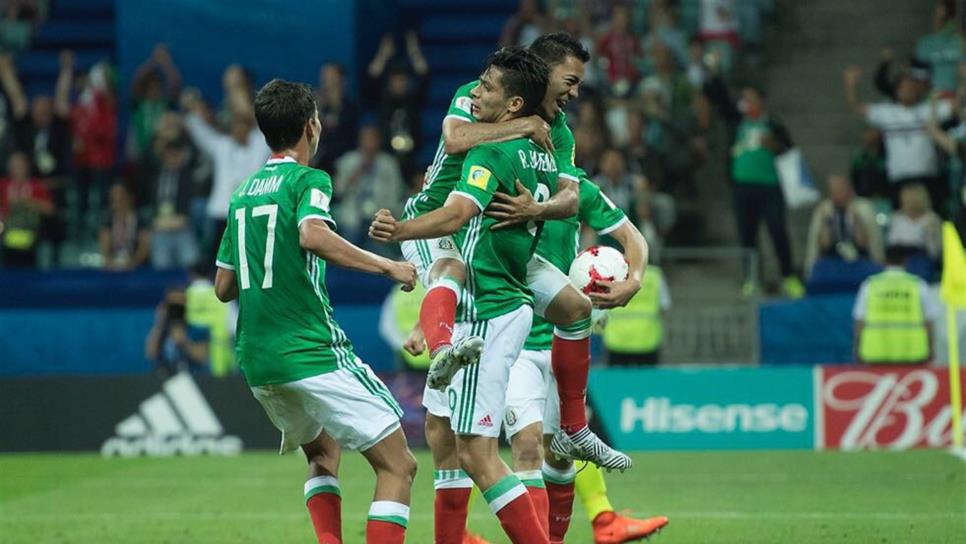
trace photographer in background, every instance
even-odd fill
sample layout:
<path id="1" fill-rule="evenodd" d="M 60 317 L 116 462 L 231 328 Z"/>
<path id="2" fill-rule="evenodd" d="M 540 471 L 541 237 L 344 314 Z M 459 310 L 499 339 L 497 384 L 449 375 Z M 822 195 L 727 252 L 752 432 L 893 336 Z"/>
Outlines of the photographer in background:
<path id="1" fill-rule="evenodd" d="M 187 300 L 186 291 L 180 287 L 168 289 L 163 301 L 157 306 L 154 325 L 148 335 L 145 344 L 145 357 L 154 362 L 156 370 L 164 376 L 173 375 L 183 370 L 194 372 L 207 372 L 209 355 L 209 331 L 201 327 L 188 326 L 187 318 Z"/>

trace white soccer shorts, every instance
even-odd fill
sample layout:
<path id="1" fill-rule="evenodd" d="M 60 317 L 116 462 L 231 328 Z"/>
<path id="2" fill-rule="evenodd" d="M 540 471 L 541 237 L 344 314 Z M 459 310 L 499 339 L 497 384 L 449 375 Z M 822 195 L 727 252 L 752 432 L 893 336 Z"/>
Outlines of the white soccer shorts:
<path id="1" fill-rule="evenodd" d="M 280 453 L 284 454 L 316 439 L 323 430 L 346 450 L 365 451 L 378 443 L 400 427 L 402 411 L 383 382 L 373 373 L 370 367 L 357 359 L 355 367 L 341 369 L 291 382 L 250 387 L 272 422 L 282 433 Z"/>
<path id="2" fill-rule="evenodd" d="M 409 240 L 401 243 L 401 251 L 406 260 L 416 266 L 419 279 L 424 287 L 428 289 L 430 287 L 429 274 L 432 267 L 438 260 L 445 258 L 454 259 L 462 263 L 463 259 L 459 249 L 451 236 L 447 236 L 439 238 L 424 240 Z"/>
<path id="3" fill-rule="evenodd" d="M 504 419 L 504 427 L 507 435 L 510 439 L 523 429 L 537 422 L 543 422 L 543 434 L 553 434 L 559 427 L 560 420 L 559 399 L 555 377 L 551 365 L 551 352 L 547 350 L 543 351 L 523 350 L 518 359 L 511 368 Z"/>
<path id="4" fill-rule="evenodd" d="M 548 261 L 535 254 L 528 263 L 527 272 L 527 283 L 534 296 L 534 312 L 539 316 L 543 317 L 554 298 L 565 288 L 570 284 L 569 277 Z"/>
<path id="5" fill-rule="evenodd" d="M 501 424 L 505 410 L 505 402 L 511 367 L 518 357 L 528 335 L 532 322 L 533 311 L 530 306 L 524 305 L 509 313 L 486 321 L 462 322 L 456 324 L 454 339 L 471 335 L 480 336 L 485 340 L 480 363 L 465 367 L 457 372 L 447 392 L 451 417 L 451 427 L 456 434 L 473 435 L 495 438 L 499 437 Z"/>

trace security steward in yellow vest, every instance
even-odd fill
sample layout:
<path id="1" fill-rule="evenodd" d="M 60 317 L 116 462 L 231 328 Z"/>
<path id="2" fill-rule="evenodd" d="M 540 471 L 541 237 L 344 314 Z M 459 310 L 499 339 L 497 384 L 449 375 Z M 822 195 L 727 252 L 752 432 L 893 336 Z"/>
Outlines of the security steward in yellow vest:
<path id="1" fill-rule="evenodd" d="M 204 267 L 199 265 L 192 270 L 191 282 L 186 290 L 186 303 L 185 322 L 191 329 L 207 331 L 208 345 L 208 363 L 211 374 L 216 377 L 223 377 L 234 373 L 236 369 L 234 357 L 232 337 L 228 322 L 228 306 L 217 299 L 211 282 Z"/>
<path id="2" fill-rule="evenodd" d="M 656 265 L 649 265 L 641 283 L 641 288 L 626 306 L 610 309 L 604 329 L 602 338 L 607 351 L 609 364 L 613 366 L 652 365 L 658 363 L 660 350 L 664 336 L 662 313 L 670 307 L 670 298 L 662 271 Z"/>
<path id="3" fill-rule="evenodd" d="M 853 310 L 853 317 L 855 325 L 855 357 L 858 362 L 873 364 L 894 364 L 898 365 L 928 363 L 932 357 L 932 325 L 937 309 L 925 283 L 922 279 L 904 271 L 905 250 L 891 247 L 887 249 L 887 269 L 868 278 L 861 286 Z"/>
<path id="4" fill-rule="evenodd" d="M 420 333 L 411 338 L 413 331 L 419 320 L 420 307 L 426 291 L 418 282 L 412 292 L 405 292 L 399 286 L 393 289 L 383 305 L 380 320 L 379 330 L 382 337 L 393 349 L 404 367 L 413 370 L 424 371 L 430 366 L 430 358 Z M 417 346 L 409 346 L 411 350 L 419 352 L 417 356 L 406 349 L 407 343 L 412 344 L 418 343 L 421 350 L 414 349 Z"/>

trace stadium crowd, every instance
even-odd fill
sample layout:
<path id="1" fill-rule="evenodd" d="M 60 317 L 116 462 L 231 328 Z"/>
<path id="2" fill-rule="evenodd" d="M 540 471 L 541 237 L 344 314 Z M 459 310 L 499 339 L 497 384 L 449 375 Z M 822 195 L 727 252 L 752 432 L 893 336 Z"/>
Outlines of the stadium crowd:
<path id="1" fill-rule="evenodd" d="M 251 105 L 256 78 L 241 65 L 224 68 L 222 97 L 202 97 L 182 79 L 176 61 L 160 43 L 135 73 L 129 93 L 118 93 L 116 74 L 106 60 L 79 74 L 71 51 L 61 54 L 59 76 L 52 92 L 27 97 L 12 54 L 29 48 L 29 30 L 42 23 L 49 3 L 36 0 L 4 1 L 3 24 L 27 29 L 21 44 L 4 42 L 0 63 L 0 166 L 0 212 L 3 267 L 99 266 L 115 270 L 186 268 L 211 255 L 224 225 L 229 193 L 270 154 L 255 127 Z M 789 227 L 774 158 L 794 146 L 793 132 L 768 111 L 766 95 L 753 76 L 762 60 L 765 27 L 777 8 L 772 0 L 652 0 L 629 2 L 598 0 L 525 0 L 505 24 L 500 44 L 526 44 L 542 33 L 563 29 L 578 37 L 593 55 L 579 99 L 568 105 L 569 120 L 576 138 L 576 161 L 641 227 L 658 261 L 664 240 L 674 235 L 681 209 L 691 207 L 704 190 L 695 172 L 709 160 L 724 163 L 733 183 L 735 220 L 742 245 L 754 248 L 759 222 L 768 226 L 788 296 L 804 294 L 789 243 Z M 882 99 L 865 104 L 857 92 L 861 71 L 850 67 L 845 72 L 845 98 L 867 126 L 852 162 L 827 181 L 827 198 L 814 209 L 804 261 L 804 277 L 820 281 L 828 263 L 882 263 L 885 244 L 910 246 L 914 269 L 929 280 L 936 279 L 940 219 L 961 214 L 962 148 L 966 133 L 958 112 L 966 94 L 966 70 L 961 69 L 962 39 L 950 1 L 935 2 L 934 31 L 919 40 L 912 62 L 901 61 L 887 48 L 874 78 Z M 356 86 L 342 65 L 327 62 L 320 67 L 317 89 L 324 134 L 314 165 L 329 171 L 335 181 L 335 214 L 346 237 L 372 250 L 395 251 L 369 242 L 363 230 L 373 212 L 384 205 L 399 212 L 406 197 L 421 186 L 424 168 L 419 151 L 435 143 L 421 133 L 432 68 L 422 53 L 416 29 L 385 36 Z M 728 126 L 728 152 L 709 143 L 714 124 Z"/>

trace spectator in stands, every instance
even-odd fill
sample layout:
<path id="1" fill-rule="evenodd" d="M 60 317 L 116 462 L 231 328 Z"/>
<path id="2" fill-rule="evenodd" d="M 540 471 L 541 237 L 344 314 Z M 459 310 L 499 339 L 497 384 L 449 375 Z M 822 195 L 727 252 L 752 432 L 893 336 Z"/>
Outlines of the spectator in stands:
<path id="1" fill-rule="evenodd" d="M 7 175 L 0 180 L 0 251 L 2 266 L 34 268 L 37 266 L 37 251 L 46 221 L 53 215 L 55 209 L 48 190 L 42 181 L 31 176 L 29 159 L 25 153 L 17 151 L 11 154 L 7 163 Z"/>
<path id="2" fill-rule="evenodd" d="M 45 0 L 7 0 L 0 4 L 0 49 L 7 49 L 19 52 L 28 46 L 32 36 L 34 27 L 45 19 L 49 8 L 49 2 Z"/>
<path id="3" fill-rule="evenodd" d="M 959 65 L 964 53 L 964 42 L 956 21 L 955 0 L 940 0 L 935 3 L 933 10 L 933 33 L 919 39 L 916 46 L 916 58 L 925 63 L 932 69 L 932 87 L 934 91 L 951 96 L 956 92 L 958 84 Z"/>
<path id="4" fill-rule="evenodd" d="M 151 56 L 140 65 L 134 75 L 131 90 L 133 104 L 128 135 L 128 155 L 130 159 L 137 160 L 150 151 L 159 121 L 166 112 L 175 108 L 181 88 L 181 76 L 165 45 L 159 44 L 154 49 Z"/>
<path id="5" fill-rule="evenodd" d="M 226 225 L 231 194 L 250 174 L 262 166 L 271 153 L 262 135 L 255 124 L 251 102 L 245 102 L 246 84 L 241 76 L 232 76 L 231 82 L 232 87 L 229 92 L 232 103 L 231 129 L 229 134 L 219 133 L 207 120 L 207 109 L 196 92 L 188 91 L 182 94 L 182 106 L 186 112 L 185 125 L 193 143 L 211 159 L 213 168 L 213 182 L 207 206 L 208 226 L 205 247 L 209 256 L 214 256 Z"/>
<path id="6" fill-rule="evenodd" d="M 886 270 L 867 279 L 861 286 L 853 308 L 854 332 L 854 357 L 857 362 L 873 364 L 905 364 L 928 363 L 932 358 L 933 326 L 939 314 L 939 306 L 923 280 L 902 270 L 907 257 L 902 247 L 890 246 L 886 250 Z"/>
<path id="7" fill-rule="evenodd" d="M 908 257 L 925 257 L 933 261 L 939 258 L 942 244 L 941 237 L 941 218 L 932 210 L 928 193 L 922 185 L 907 185 L 900 191 L 900 206 L 892 216 L 887 236 L 887 245 L 905 247 L 914 253 Z"/>
<path id="8" fill-rule="evenodd" d="M 225 132 L 230 132 L 238 119 L 255 124 L 253 104 L 255 91 L 254 86 L 254 75 L 248 70 L 239 64 L 231 64 L 224 70 L 222 80 L 223 94 L 221 106 L 216 116 L 217 126 Z"/>
<path id="9" fill-rule="evenodd" d="M 417 34 L 409 30 L 405 35 L 406 53 L 412 70 L 403 62 L 390 63 L 396 52 L 395 40 L 389 33 L 383 37 L 379 50 L 367 69 L 366 93 L 370 101 L 375 104 L 378 111 L 379 127 L 384 138 L 385 148 L 395 156 L 407 178 L 419 168 L 415 163 L 416 153 L 422 144 L 421 111 L 429 88 L 429 67 L 421 51 Z"/>
<path id="10" fill-rule="evenodd" d="M 154 323 L 145 341 L 145 357 L 154 362 L 156 370 L 163 376 L 170 376 L 184 370 L 195 372 L 206 371 L 208 367 L 209 336 L 207 331 L 199 327 L 189 326 L 187 319 L 187 298 L 184 288 L 173 288 L 166 291 L 165 298 L 156 308 Z"/>
<path id="11" fill-rule="evenodd" d="M 791 138 L 786 127 L 769 113 L 764 92 L 760 89 L 749 86 L 742 89 L 740 102 L 733 101 L 720 73 L 720 59 L 716 57 L 708 65 L 713 75 L 704 88 L 705 94 L 718 111 L 727 125 L 731 149 L 729 169 L 734 189 L 735 216 L 742 245 L 748 249 L 756 248 L 759 224 L 764 220 L 777 255 L 783 280 L 783 290 L 787 296 L 795 298 L 804 296 L 804 287 L 793 271 L 784 200 L 775 164 L 775 158 L 792 147 Z M 753 279 L 750 258 L 745 264 L 745 279 L 741 292 L 746 296 L 752 296 L 758 288 Z"/>
<path id="12" fill-rule="evenodd" d="M 634 208 L 638 226 L 649 245 L 649 258 L 656 262 L 660 261 L 661 252 L 664 246 L 664 241 L 672 229 L 677 219 L 676 205 L 674 200 L 669 194 L 658 192 L 649 178 L 637 175 Z"/>
<path id="13" fill-rule="evenodd" d="M 613 201 L 615 205 L 623 210 L 630 210 L 634 194 L 636 181 L 634 176 L 628 172 L 626 160 L 618 149 L 610 148 L 603 152 L 600 162 L 600 172 L 594 179 L 604 193 Z"/>
<path id="14" fill-rule="evenodd" d="M 862 137 L 863 145 L 856 153 L 851 163 L 850 178 L 857 195 L 864 197 L 889 198 L 889 185 L 886 167 L 885 149 L 883 144 L 881 132 L 872 127 L 866 127 Z"/>
<path id="15" fill-rule="evenodd" d="M 143 204 L 149 207 L 153 207 L 155 195 L 149 194 L 160 171 L 162 151 L 171 143 L 180 143 L 185 145 L 189 153 L 188 164 L 191 174 L 190 220 L 196 241 L 205 241 L 208 220 L 207 207 L 212 187 L 212 162 L 208 156 L 193 145 L 186 131 L 183 118 L 178 112 L 167 112 L 160 118 L 151 148 L 148 175 L 143 185 L 147 188 Z"/>
<path id="16" fill-rule="evenodd" d="M 848 262 L 864 259 L 880 263 L 884 261 L 884 248 L 880 229 L 875 221 L 875 210 L 867 199 L 857 196 L 848 178 L 840 174 L 834 174 L 828 177 L 828 196 L 816 206 L 813 212 L 808 234 L 808 240 L 806 248 L 805 270 L 810 272 L 814 264 L 820 259 L 830 258 Z"/>
<path id="17" fill-rule="evenodd" d="M 79 78 L 80 94 L 71 111 L 71 122 L 73 149 L 73 162 L 77 192 L 79 230 L 83 236 L 86 232 L 86 226 L 90 224 L 89 210 L 94 210 L 93 217 L 98 217 L 106 203 L 106 197 L 116 159 L 117 137 L 117 114 L 114 94 L 111 84 L 110 67 L 104 62 L 94 65 L 86 75 Z M 72 67 L 72 61 L 67 65 Z M 92 201 L 97 203 L 96 208 Z"/>
<path id="18" fill-rule="evenodd" d="M 350 150 L 358 132 L 359 114 L 359 107 L 347 88 L 345 69 L 340 63 L 328 63 L 323 65 L 320 71 L 320 84 L 317 92 L 319 107 L 319 116 L 323 130 L 318 151 L 314 159 L 313 165 L 330 173 L 334 171 L 335 160 Z"/>
<path id="19" fill-rule="evenodd" d="M 666 48 L 673 54 L 673 60 L 675 64 L 683 65 L 687 62 L 689 42 L 687 36 L 677 25 L 673 9 L 666 0 L 651 2 L 648 15 L 649 32 L 644 41 L 644 52 L 646 56 L 651 57 L 658 46 Z"/>
<path id="20" fill-rule="evenodd" d="M 717 40 L 729 43 L 732 48 L 739 48 L 740 42 L 739 29 L 736 6 L 736 0 L 701 0 L 700 21 L 700 27 L 699 34 L 700 38 L 706 41 Z"/>
<path id="21" fill-rule="evenodd" d="M 912 71 L 906 70 L 901 77 L 896 88 L 896 101 L 867 104 L 859 100 L 858 87 L 861 77 L 861 68 L 857 66 L 847 68 L 844 75 L 846 98 L 851 109 L 874 127 L 882 131 L 885 139 L 886 157 L 886 168 L 889 180 L 889 193 L 895 207 L 898 203 L 899 190 L 907 184 L 924 184 L 928 189 L 936 205 L 944 201 L 947 187 L 938 176 L 937 154 L 928 134 L 926 126 L 931 114 L 929 102 L 925 101 L 925 87 Z M 952 106 L 944 100 L 938 108 L 937 117 L 943 122 L 952 116 Z"/>
<path id="22" fill-rule="evenodd" d="M 0 55 L 0 81 L 11 105 L 15 148 L 29 154 L 32 171 L 43 180 L 50 192 L 56 213 L 46 219 L 46 237 L 54 244 L 55 252 L 66 237 L 67 211 L 66 187 L 68 171 L 69 125 L 70 108 L 69 97 L 71 83 L 73 55 L 66 53 L 61 55 L 60 69 L 56 85 L 55 100 L 45 95 L 36 95 L 29 105 L 10 55 Z"/>
<path id="23" fill-rule="evenodd" d="M 598 127 L 583 126 L 579 126 L 574 129 L 575 145 L 575 155 L 576 163 L 580 165 L 591 177 L 597 176 L 600 170 L 600 166 L 601 156 L 605 148 L 607 137 L 605 131 Z"/>
<path id="24" fill-rule="evenodd" d="M 707 68 L 704 61 L 705 53 L 704 43 L 700 38 L 693 36 L 688 40 L 687 57 L 685 64 L 685 69 L 686 75 L 693 88 L 702 88 L 709 76 Z"/>
<path id="25" fill-rule="evenodd" d="M 368 124 L 360 130 L 357 149 L 346 154 L 337 161 L 334 188 L 334 198 L 337 202 L 334 212 L 335 219 L 343 236 L 357 245 L 379 249 L 382 245 L 369 243 L 367 233 L 370 218 L 381 208 L 390 208 L 395 214 L 400 209 L 404 192 L 404 184 L 399 165 L 392 155 L 382 150 L 382 137 L 378 127 Z"/>
<path id="26" fill-rule="evenodd" d="M 614 96 L 625 96 L 637 83 L 639 76 L 638 63 L 642 54 L 641 44 L 639 40 L 630 30 L 631 21 L 629 7 L 623 4 L 615 4 L 613 8 L 610 25 L 606 33 L 599 40 L 596 49 L 599 57 L 606 62 L 606 74 Z"/>
<path id="27" fill-rule="evenodd" d="M 133 270 L 145 264 L 149 258 L 151 231 L 138 216 L 132 192 L 124 185 L 119 183 L 112 186 L 110 190 L 110 209 L 105 217 L 100 230 L 99 239 L 104 268 L 108 270 L 121 271 Z"/>
<path id="28" fill-rule="evenodd" d="M 509 46 L 513 45 L 528 46 L 538 37 L 548 31 L 549 26 L 537 0 L 521 0 L 518 10 L 508 19 L 503 28 L 499 42 L 501 46 Z"/>
<path id="29" fill-rule="evenodd" d="M 195 264 L 199 258 L 198 246 L 190 220 L 190 210 L 193 182 L 191 164 L 191 151 L 188 142 L 183 140 L 175 140 L 159 143 L 160 164 L 148 192 L 152 195 L 151 215 L 153 222 L 151 241 L 151 262 L 154 269 L 185 269 Z"/>

